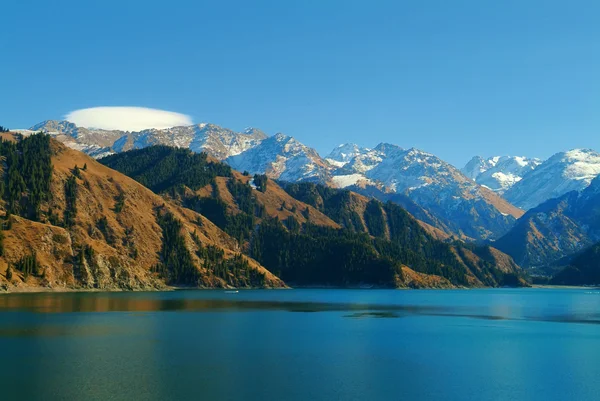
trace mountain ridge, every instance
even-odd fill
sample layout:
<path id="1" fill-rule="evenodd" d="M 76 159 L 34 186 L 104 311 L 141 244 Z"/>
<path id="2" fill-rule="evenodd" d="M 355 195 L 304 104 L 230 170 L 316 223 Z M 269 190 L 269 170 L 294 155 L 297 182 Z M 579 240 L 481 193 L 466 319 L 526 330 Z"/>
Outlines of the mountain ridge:
<path id="1" fill-rule="evenodd" d="M 355 144 L 343 144 L 335 148 L 325 157 L 292 137 L 282 134 L 269 136 L 254 127 L 237 132 L 208 123 L 159 130 L 153 129 L 137 132 L 89 130 L 67 122 L 46 121 L 33 127 L 50 133 L 70 146 L 98 157 L 131 149 L 138 149 L 157 144 L 175 145 L 197 152 L 203 152 L 240 170 L 256 174 L 267 174 L 270 178 L 294 182 L 309 181 L 340 188 L 349 188 L 385 201 L 407 197 L 425 211 L 422 216 L 429 215 L 427 222 L 451 235 L 476 241 L 497 239 L 509 231 L 523 212 L 516 206 L 521 205 L 528 209 L 538 200 L 542 202 L 553 196 L 560 196 L 568 189 L 583 189 L 593 177 L 592 173 L 582 179 L 566 180 L 572 184 L 564 185 L 561 176 L 540 190 L 540 179 L 536 172 L 545 170 L 548 162 L 522 157 L 499 156 L 486 159 L 477 156 L 461 170 L 427 152 L 414 148 L 405 149 L 393 144 L 381 143 L 373 148 L 361 147 Z M 535 201 L 522 202 L 533 190 Z M 553 175 L 561 175 L 560 169 L 553 168 Z"/>

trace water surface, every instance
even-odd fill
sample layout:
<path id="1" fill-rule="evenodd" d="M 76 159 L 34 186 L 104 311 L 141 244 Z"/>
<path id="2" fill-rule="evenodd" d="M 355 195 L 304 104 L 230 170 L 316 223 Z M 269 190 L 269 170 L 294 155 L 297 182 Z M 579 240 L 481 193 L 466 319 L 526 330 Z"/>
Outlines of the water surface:
<path id="1" fill-rule="evenodd" d="M 415 291 L 373 290 L 274 290 L 229 292 L 221 291 L 182 291 L 159 293 L 110 293 L 22 294 L 0 295 L 0 386 L 3 400 L 21 399 L 34 400 L 167 400 L 190 399 L 215 400 L 465 400 L 592 400 L 600 395 L 600 291 L 581 289 L 503 289 L 499 290 Z"/>

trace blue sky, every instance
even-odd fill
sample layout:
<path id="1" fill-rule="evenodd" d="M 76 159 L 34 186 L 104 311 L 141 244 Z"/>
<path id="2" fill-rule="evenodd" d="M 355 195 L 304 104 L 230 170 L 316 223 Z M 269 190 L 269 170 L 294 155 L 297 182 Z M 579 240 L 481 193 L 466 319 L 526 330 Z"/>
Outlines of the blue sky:
<path id="1" fill-rule="evenodd" d="M 423 149 L 461 167 L 473 155 L 515 154 L 545 158 L 558 151 L 579 147 L 600 148 L 600 1 L 507 0 L 333 1 L 111 1 L 47 1 L 3 0 L 2 5 L 2 33 L 0 37 L 0 124 L 15 128 L 27 127 L 46 119 L 59 119 L 73 110 L 97 106 L 135 106 L 156 108 L 190 115 L 194 122 L 211 122 L 237 130 L 253 125 L 271 134 L 285 132 L 324 154 L 343 141 L 371 147 L 382 141 Z"/>

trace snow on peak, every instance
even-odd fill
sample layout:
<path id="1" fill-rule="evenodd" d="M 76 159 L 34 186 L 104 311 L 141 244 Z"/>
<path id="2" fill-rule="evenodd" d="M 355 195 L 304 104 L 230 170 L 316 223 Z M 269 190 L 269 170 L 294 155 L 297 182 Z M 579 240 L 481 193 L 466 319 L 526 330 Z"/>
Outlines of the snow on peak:
<path id="1" fill-rule="evenodd" d="M 534 158 L 529 158 L 521 156 L 495 156 L 485 159 L 479 156 L 476 156 L 469 161 L 461 171 L 468 177 L 498 193 L 503 193 L 524 177 L 528 173 L 532 171 L 541 164 L 541 160 Z"/>
<path id="2" fill-rule="evenodd" d="M 534 170 L 526 175 L 505 194 L 506 198 L 514 204 L 525 209 L 530 209 L 550 199 L 558 197 L 570 191 L 580 191 L 588 187 L 594 178 L 600 175 L 600 153 L 590 149 L 574 149 L 569 151 L 557 153 L 541 164 Z"/>
<path id="3" fill-rule="evenodd" d="M 246 135 L 251 136 L 257 139 L 264 139 L 268 137 L 264 132 L 256 128 L 252 127 L 248 127 L 244 129 L 243 134 Z"/>
<path id="4" fill-rule="evenodd" d="M 336 164 L 335 162 L 342 163 L 342 165 L 346 163 L 358 155 L 369 151 L 370 149 L 360 147 L 356 144 L 352 143 L 347 143 L 340 145 L 330 152 L 330 154 L 326 156 L 326 160 L 332 161 Z"/>

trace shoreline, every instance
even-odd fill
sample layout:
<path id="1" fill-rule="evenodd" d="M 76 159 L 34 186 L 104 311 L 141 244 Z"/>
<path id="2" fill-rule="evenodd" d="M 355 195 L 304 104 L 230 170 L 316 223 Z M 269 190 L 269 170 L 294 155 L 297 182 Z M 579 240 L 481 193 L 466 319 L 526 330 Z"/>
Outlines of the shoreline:
<path id="1" fill-rule="evenodd" d="M 58 294 L 75 293 L 130 293 L 153 292 L 169 292 L 189 290 L 196 291 L 235 291 L 258 290 L 307 290 L 311 289 L 318 290 L 397 290 L 401 291 L 410 290 L 481 290 L 486 289 L 490 290 L 499 289 L 559 289 L 600 290 L 600 286 L 595 285 L 591 286 L 576 286 L 542 285 L 537 284 L 529 287 L 480 287 L 432 288 L 414 288 L 406 287 L 398 288 L 378 286 L 350 286 L 349 287 L 320 285 L 306 286 L 273 287 L 269 288 L 209 288 L 195 287 L 167 286 L 159 288 L 141 288 L 132 290 L 115 288 L 102 289 L 92 288 L 68 288 L 62 287 L 58 288 L 40 287 L 15 287 L 11 289 L 0 289 L 0 296 L 12 294 L 35 294 L 54 293 Z"/>

